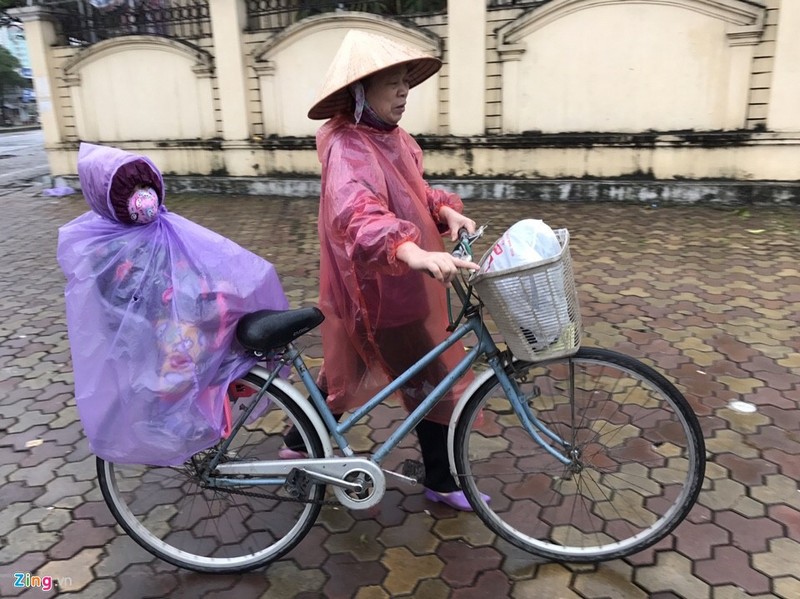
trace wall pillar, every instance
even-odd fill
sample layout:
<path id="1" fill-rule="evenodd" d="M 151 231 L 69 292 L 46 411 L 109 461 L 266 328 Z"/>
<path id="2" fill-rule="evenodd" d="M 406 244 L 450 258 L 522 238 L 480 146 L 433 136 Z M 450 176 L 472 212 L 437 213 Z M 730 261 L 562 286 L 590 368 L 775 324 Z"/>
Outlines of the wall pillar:
<path id="1" fill-rule="evenodd" d="M 508 45 L 497 49 L 502 62 L 501 78 L 502 84 L 501 90 L 502 108 L 501 122 L 502 133 L 521 133 L 520 115 L 524 107 L 520 106 L 519 84 L 522 76 L 520 60 L 525 49 L 519 45 Z"/>
<path id="2" fill-rule="evenodd" d="M 800 131 L 800 62 L 798 58 L 800 54 L 800 3 L 796 0 L 781 0 L 778 12 L 777 34 L 771 92 L 767 116 L 767 129 L 774 131 Z"/>
<path id="3" fill-rule="evenodd" d="M 447 45 L 448 80 L 449 134 L 461 136 L 480 135 L 485 133 L 486 59 L 486 0 L 448 0 L 448 22 Z"/>
<path id="4" fill-rule="evenodd" d="M 242 37 L 246 24 L 246 5 L 244 0 L 209 0 L 211 26 L 214 42 L 215 72 L 218 83 L 222 125 L 222 135 L 224 140 L 244 140 L 250 138 L 250 124 L 247 88 L 246 57 Z"/>
<path id="5" fill-rule="evenodd" d="M 731 48 L 726 97 L 727 101 L 722 118 L 722 125 L 724 129 L 742 129 L 747 126 L 749 97 L 751 92 L 750 88 L 751 74 L 756 47 L 761 42 L 764 28 L 763 18 L 759 18 L 755 24 L 746 26 L 730 27 L 727 34 L 728 42 Z"/>
<path id="6" fill-rule="evenodd" d="M 23 7 L 9 12 L 22 21 L 29 54 L 40 122 L 46 147 L 57 146 L 63 142 L 61 108 L 56 91 L 58 83 L 53 69 L 51 47 L 56 43 L 56 33 L 54 23 L 55 17 L 42 7 Z M 52 153 L 48 152 L 48 158 Z"/>

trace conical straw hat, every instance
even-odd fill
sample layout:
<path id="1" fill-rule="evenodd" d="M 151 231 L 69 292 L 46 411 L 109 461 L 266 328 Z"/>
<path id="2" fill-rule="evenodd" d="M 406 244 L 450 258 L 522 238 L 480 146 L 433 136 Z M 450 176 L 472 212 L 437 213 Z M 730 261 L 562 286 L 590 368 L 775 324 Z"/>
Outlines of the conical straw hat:
<path id="1" fill-rule="evenodd" d="M 420 84 L 438 71 L 443 63 L 437 58 L 426 54 L 421 51 L 382 36 L 359 30 L 349 30 L 345 37 L 327 72 L 324 83 L 315 103 L 307 114 L 309 119 L 326 119 L 348 108 L 351 101 L 347 86 L 379 71 L 397 65 L 407 63 L 410 88 Z"/>

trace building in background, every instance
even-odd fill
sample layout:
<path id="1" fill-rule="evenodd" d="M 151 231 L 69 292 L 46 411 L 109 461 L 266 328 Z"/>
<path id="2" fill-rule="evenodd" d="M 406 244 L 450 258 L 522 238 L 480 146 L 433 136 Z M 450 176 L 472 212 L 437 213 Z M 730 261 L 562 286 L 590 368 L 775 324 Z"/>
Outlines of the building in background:
<path id="1" fill-rule="evenodd" d="M 11 22 L 0 27 L 0 46 L 8 51 L 16 58 L 20 65 L 18 72 L 25 81 L 23 85 L 17 88 L 5 90 L 4 97 L 0 99 L 3 103 L 4 112 L 7 123 L 0 123 L 14 125 L 31 124 L 37 121 L 37 107 L 35 95 L 33 88 L 33 75 L 24 29 L 21 23 Z"/>
<path id="2" fill-rule="evenodd" d="M 362 29 L 394 39 L 442 59 L 443 69 L 414 90 L 402 124 L 425 148 L 425 173 L 467 197 L 570 199 L 631 199 L 642 202 L 767 197 L 781 201 L 800 201 L 800 62 L 800 0 L 401 0 L 374 2 L 336 0 L 26 0 L 26 5 L 8 12 L 25 25 L 42 128 L 52 176 L 75 177 L 79 142 L 107 143 L 150 156 L 165 173 L 212 191 L 238 185 L 252 193 L 317 195 L 308 182 L 318 180 L 319 168 L 314 135 L 321 123 L 306 118 L 329 63 L 349 29 Z"/>

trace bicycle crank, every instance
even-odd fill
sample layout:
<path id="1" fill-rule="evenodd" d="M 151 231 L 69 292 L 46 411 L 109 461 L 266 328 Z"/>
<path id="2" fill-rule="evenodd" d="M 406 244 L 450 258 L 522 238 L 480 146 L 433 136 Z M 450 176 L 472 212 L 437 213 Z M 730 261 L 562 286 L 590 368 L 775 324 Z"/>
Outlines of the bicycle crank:
<path id="1" fill-rule="evenodd" d="M 383 473 L 379 468 L 377 471 L 379 476 L 375 478 L 374 474 L 356 467 L 346 474 L 343 482 L 348 483 L 348 486 L 334 486 L 334 493 L 342 505 L 350 509 L 366 509 L 375 505 L 383 498 L 385 491 L 385 478 Z"/>

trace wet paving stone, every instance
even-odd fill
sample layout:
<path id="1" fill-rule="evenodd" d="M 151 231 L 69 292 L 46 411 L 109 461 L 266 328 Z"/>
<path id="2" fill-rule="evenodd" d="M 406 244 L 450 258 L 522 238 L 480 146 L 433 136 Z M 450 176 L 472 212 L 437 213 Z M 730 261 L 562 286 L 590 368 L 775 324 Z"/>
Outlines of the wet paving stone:
<path id="1" fill-rule="evenodd" d="M 751 566 L 750 556 L 745 552 L 733 547 L 728 546 L 715 548 L 713 557 L 708 560 L 701 560 L 695 564 L 695 572 L 698 577 L 712 585 L 724 583 L 732 583 L 751 594 L 766 593 L 770 591 L 770 583 L 769 578 Z"/>
<path id="2" fill-rule="evenodd" d="M 510 225 L 523 218 L 541 218 L 555 227 L 568 226 L 584 324 L 584 344 L 627 352 L 658 369 L 686 395 L 701 421 L 710 462 L 700 501 L 676 532 L 635 555 L 597 565 L 555 564 L 524 552 L 497 537 L 473 514 L 460 514 L 424 499 L 420 488 L 390 482 L 382 504 L 353 514 L 327 507 L 307 537 L 280 561 L 249 573 L 224 576 L 183 571 L 146 553 L 116 525 L 98 490 L 92 456 L 77 417 L 63 303 L 64 279 L 54 259 L 58 227 L 86 211 L 80 195 L 45 199 L 33 190 L 4 194 L 4 216 L 0 224 L 0 457 L 0 597 L 50 597 L 56 594 L 9 587 L 15 571 L 52 575 L 66 583 L 59 591 L 87 599 L 119 597 L 318 599 L 324 597 L 371 599 L 400 597 L 478 599 L 487 597 L 613 599 L 797 599 L 800 595 L 800 491 L 800 331 L 796 325 L 800 292 L 800 213 L 794 208 L 754 205 L 744 212 L 722 207 L 692 206 L 652 208 L 637 205 L 525 202 L 467 202 L 467 213 L 479 223 L 491 221 L 483 252 Z M 169 209 L 216 231 L 273 262 L 293 307 L 314 305 L 318 299 L 319 262 L 315 200 L 184 195 L 167 199 Z M 355 446 L 364 451 L 385 440 L 406 412 L 393 398 L 352 434 Z M 323 362 L 319 332 L 305 336 L 310 368 L 315 372 Z M 386 459 L 392 468 L 406 458 L 419 459 L 414 437 Z M 751 414 L 736 412 L 730 402 L 745 401 L 757 409 Z"/>
<path id="3" fill-rule="evenodd" d="M 322 590 L 325 597 L 346 599 L 353 597 L 362 586 L 376 586 L 381 584 L 389 572 L 377 559 L 368 561 L 356 560 L 347 555 L 333 555 L 326 563 L 324 569 L 330 575 Z M 350 571 L 354 574 L 350 576 L 342 576 L 340 573 Z"/>
<path id="4" fill-rule="evenodd" d="M 473 548 L 462 542 L 451 541 L 442 543 L 438 549 L 438 555 L 446 563 L 441 576 L 443 580 L 453 587 L 473 587 L 478 577 L 485 572 L 497 570 L 503 557 L 496 551 L 487 547 L 479 548 Z"/>

